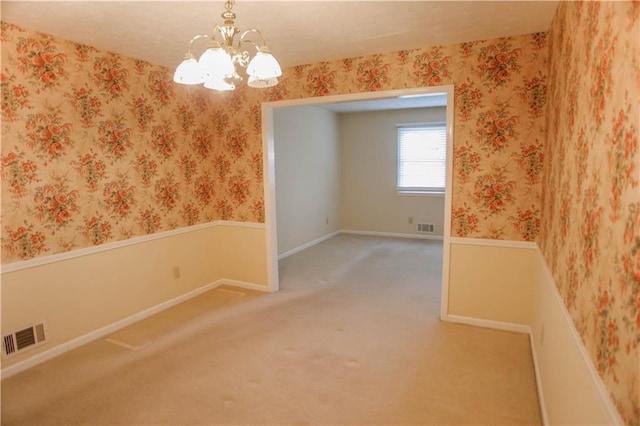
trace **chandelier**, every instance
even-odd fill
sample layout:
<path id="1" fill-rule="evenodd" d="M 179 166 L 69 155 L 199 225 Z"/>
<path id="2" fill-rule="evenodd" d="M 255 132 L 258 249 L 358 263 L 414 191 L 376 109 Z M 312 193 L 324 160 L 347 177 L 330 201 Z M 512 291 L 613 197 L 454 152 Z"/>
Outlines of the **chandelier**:
<path id="1" fill-rule="evenodd" d="M 232 11 L 234 0 L 226 0 L 225 11 L 221 15 L 224 20 L 223 26 L 215 25 L 213 35 L 200 34 L 193 37 L 189 43 L 188 49 L 183 60 L 178 66 L 174 74 L 174 79 L 176 83 L 191 85 L 204 83 L 204 87 L 216 90 L 232 90 L 243 81 L 243 77 L 238 73 L 239 68 L 243 68 L 248 77 L 247 85 L 254 88 L 265 88 L 275 86 L 278 82 L 277 77 L 282 75 L 281 67 L 271 53 L 261 32 L 255 29 L 250 29 L 243 32 L 236 41 L 236 35 L 241 32 L 235 25 L 236 14 Z M 197 61 L 191 51 L 191 47 L 194 41 L 204 37 L 210 40 L 210 44 Z M 243 47 L 247 43 L 257 50 L 253 58 Z M 259 43 L 253 40 L 251 36 L 257 36 Z"/>

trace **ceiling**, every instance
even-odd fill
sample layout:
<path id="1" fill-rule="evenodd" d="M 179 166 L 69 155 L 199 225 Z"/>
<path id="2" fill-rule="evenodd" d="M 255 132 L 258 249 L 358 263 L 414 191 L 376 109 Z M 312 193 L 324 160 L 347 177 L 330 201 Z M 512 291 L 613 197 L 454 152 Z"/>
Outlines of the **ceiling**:
<path id="1" fill-rule="evenodd" d="M 253 1 L 237 0 L 233 9 L 237 15 L 236 24 L 241 30 L 256 28 L 263 33 L 272 52 L 283 68 L 310 63 L 437 45 L 444 45 L 549 30 L 558 1 L 382 1 L 368 0 L 334 1 L 328 0 L 268 1 Z M 33 30 L 38 31 L 174 69 L 182 60 L 190 39 L 197 34 L 210 33 L 214 25 L 223 23 L 220 15 L 224 10 L 224 1 L 106 1 L 10 1 L 4 0 L 0 2 L 2 20 Z M 206 41 L 200 40 L 194 43 L 193 52 L 197 57 L 206 47 Z"/>
<path id="2" fill-rule="evenodd" d="M 238 0 L 233 8 L 237 15 L 236 24 L 242 30 L 254 28 L 262 31 L 274 55 L 284 67 L 435 45 L 443 45 L 548 30 L 558 1 L 282 1 L 250 1 Z M 197 34 L 211 32 L 213 25 L 222 23 L 223 1 L 3 1 L 1 3 L 2 20 L 59 37 L 173 68 L 181 61 L 190 39 Z M 204 40 L 193 48 L 197 55 L 207 46 Z"/>
<path id="3" fill-rule="evenodd" d="M 397 97 L 338 102 L 317 104 L 316 106 L 338 113 L 345 113 L 369 111 L 401 109 L 435 107 L 443 107 L 447 105 L 447 97 L 446 93 L 426 93 L 424 94 L 397 96 Z"/>

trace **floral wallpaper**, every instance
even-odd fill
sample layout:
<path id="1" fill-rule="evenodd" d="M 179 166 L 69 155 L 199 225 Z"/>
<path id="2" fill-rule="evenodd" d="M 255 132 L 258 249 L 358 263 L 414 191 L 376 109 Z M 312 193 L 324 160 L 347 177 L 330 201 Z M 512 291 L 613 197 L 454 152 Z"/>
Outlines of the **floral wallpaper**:
<path id="1" fill-rule="evenodd" d="M 171 82 L 171 70 L 3 23 L 1 84 L 2 98 L 2 263 L 8 263 L 215 220 L 264 222 L 261 139 L 261 102 L 339 94 L 455 83 L 455 153 L 453 202 L 453 235 L 516 240 L 534 240 L 539 231 L 546 89 L 546 37 L 545 33 L 390 53 L 287 68 L 280 85 L 264 90 L 242 88 L 230 93 L 218 93 L 197 87 L 184 87 Z"/>
<path id="2" fill-rule="evenodd" d="M 269 90 L 263 100 L 277 100 L 450 84 L 455 84 L 455 98 L 452 236 L 534 241 L 540 229 L 540 210 L 546 92 L 547 46 L 545 32 L 529 35 L 404 51 L 294 67 L 285 77 L 283 83 Z"/>
<path id="3" fill-rule="evenodd" d="M 231 219 L 257 222 L 263 220 L 261 184 L 262 178 L 260 145 L 248 143 L 255 128 L 247 129 L 245 117 L 226 110 L 224 96 L 204 89 L 176 85 L 171 80 L 171 72 L 165 68 L 2 23 L 2 66 L 0 78 L 2 125 L 1 173 L 2 181 L 2 263 L 8 263 L 221 219 Z"/>
<path id="4" fill-rule="evenodd" d="M 545 171 L 543 185 L 542 224 L 539 240 L 560 292 L 596 368 L 607 387 L 625 423 L 640 426 L 640 249 L 640 155 L 638 139 L 640 131 L 640 43 L 640 2 L 561 2 L 549 33 L 550 63 L 547 122 L 548 132 L 545 147 Z"/>

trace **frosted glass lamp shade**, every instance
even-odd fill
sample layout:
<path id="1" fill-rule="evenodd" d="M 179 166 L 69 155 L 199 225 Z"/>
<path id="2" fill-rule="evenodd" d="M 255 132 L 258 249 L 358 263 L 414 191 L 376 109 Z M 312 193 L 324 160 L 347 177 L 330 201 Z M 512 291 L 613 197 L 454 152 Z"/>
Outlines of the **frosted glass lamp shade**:
<path id="1" fill-rule="evenodd" d="M 204 81 L 204 88 L 212 89 L 220 91 L 230 91 L 235 89 L 235 85 L 227 82 L 222 78 L 210 78 Z"/>
<path id="2" fill-rule="evenodd" d="M 233 74 L 235 70 L 233 63 L 229 54 L 225 50 L 220 47 L 210 47 L 202 54 L 198 62 L 203 74 L 204 80 L 207 81 L 212 79 L 216 80 L 220 80 L 226 76 L 226 75 Z"/>
<path id="3" fill-rule="evenodd" d="M 281 68 L 279 64 L 266 47 L 262 47 L 249 63 L 247 67 L 247 74 L 250 76 L 254 76 L 261 80 L 265 80 L 281 76 L 282 72 Z"/>
<path id="4" fill-rule="evenodd" d="M 254 88 L 266 88 L 274 86 L 278 84 L 278 80 L 276 77 L 265 79 L 261 79 L 255 76 L 250 76 L 247 83 L 248 86 Z"/>
<path id="5" fill-rule="evenodd" d="M 200 84 L 204 82 L 200 68 L 198 63 L 193 56 L 184 59 L 178 66 L 175 71 L 173 79 L 176 83 L 189 85 L 194 84 Z"/>

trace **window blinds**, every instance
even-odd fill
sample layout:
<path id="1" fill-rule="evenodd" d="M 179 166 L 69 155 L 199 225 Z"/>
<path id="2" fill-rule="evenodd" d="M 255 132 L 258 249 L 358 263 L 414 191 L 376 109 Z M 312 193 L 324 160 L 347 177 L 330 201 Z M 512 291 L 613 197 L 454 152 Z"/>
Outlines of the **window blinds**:
<path id="1" fill-rule="evenodd" d="M 397 129 L 398 159 L 397 182 L 397 191 L 441 192 L 445 191 L 446 167 L 446 126 L 442 124 L 429 124 L 427 125 L 399 125 Z"/>

